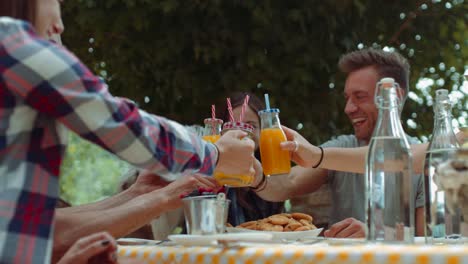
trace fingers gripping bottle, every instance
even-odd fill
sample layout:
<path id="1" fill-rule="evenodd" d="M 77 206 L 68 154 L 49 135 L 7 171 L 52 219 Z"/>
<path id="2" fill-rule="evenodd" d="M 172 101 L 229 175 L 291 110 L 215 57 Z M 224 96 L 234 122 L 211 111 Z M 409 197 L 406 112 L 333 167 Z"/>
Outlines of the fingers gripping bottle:
<path id="1" fill-rule="evenodd" d="M 252 184 L 254 180 L 254 176 L 244 175 L 229 175 L 219 172 L 214 172 L 214 176 L 218 183 L 222 185 L 226 185 L 230 187 L 246 187 Z M 251 139 L 253 138 L 253 134 L 254 128 L 253 126 L 247 123 L 239 122 L 226 122 L 223 127 L 221 134 L 223 134 L 231 130 L 240 130 L 246 132 L 248 137 Z"/>

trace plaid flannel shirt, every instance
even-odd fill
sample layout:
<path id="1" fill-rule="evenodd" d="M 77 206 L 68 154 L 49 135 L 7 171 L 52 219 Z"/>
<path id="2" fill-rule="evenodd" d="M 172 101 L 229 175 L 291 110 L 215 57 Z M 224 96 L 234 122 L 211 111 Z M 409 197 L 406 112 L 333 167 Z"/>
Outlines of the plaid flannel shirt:
<path id="1" fill-rule="evenodd" d="M 109 93 L 105 84 L 88 70 L 77 58 L 65 49 L 38 37 L 31 26 L 26 22 L 5 17 L 0 17 L 0 263 L 50 263 L 52 240 L 54 208 L 58 193 L 58 182 L 59 170 L 65 150 L 68 130 L 72 131 L 123 159 L 138 167 L 151 170 L 163 176 L 184 171 L 196 171 L 211 176 L 217 157 L 216 149 L 213 144 L 206 143 L 177 123 L 139 110 L 131 101 L 114 97 Z"/>

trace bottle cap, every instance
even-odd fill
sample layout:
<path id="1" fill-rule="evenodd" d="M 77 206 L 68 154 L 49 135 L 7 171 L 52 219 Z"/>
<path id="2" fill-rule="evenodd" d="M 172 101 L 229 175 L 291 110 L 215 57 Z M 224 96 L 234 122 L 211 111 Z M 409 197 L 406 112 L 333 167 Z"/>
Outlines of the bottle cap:
<path id="1" fill-rule="evenodd" d="M 385 77 L 380 80 L 381 85 L 382 83 L 382 88 L 389 88 L 394 86 L 395 81 L 394 79 L 389 77 Z"/>
<path id="2" fill-rule="evenodd" d="M 277 108 L 272 108 L 268 109 L 261 110 L 257 113 L 260 115 L 260 114 L 269 113 L 280 113 L 280 110 Z"/>
<path id="3" fill-rule="evenodd" d="M 446 89 L 439 89 L 435 92 L 436 94 L 436 98 L 439 99 L 448 99 L 448 90 Z"/>
<path id="4" fill-rule="evenodd" d="M 254 129 L 255 128 L 251 125 L 247 123 L 241 122 L 226 122 L 223 126 L 223 131 L 232 130 L 232 129 L 236 129 L 248 132 L 249 133 L 253 133 Z"/>
<path id="5" fill-rule="evenodd" d="M 204 118 L 204 122 L 205 126 L 207 124 L 223 124 L 223 120 L 215 118 L 206 118 L 205 120 Z"/>

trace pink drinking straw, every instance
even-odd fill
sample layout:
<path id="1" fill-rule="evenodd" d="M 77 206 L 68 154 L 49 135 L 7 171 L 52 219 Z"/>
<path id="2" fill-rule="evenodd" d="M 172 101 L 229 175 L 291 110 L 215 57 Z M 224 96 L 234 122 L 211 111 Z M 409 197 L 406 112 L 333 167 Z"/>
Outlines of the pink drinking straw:
<path id="1" fill-rule="evenodd" d="M 211 106 L 212 122 L 212 135 L 215 135 L 215 120 L 216 116 L 215 111 L 215 105 L 213 105 Z"/>
<path id="2" fill-rule="evenodd" d="M 229 97 L 228 99 L 227 97 L 227 104 L 230 120 L 230 122 L 235 122 L 233 113 L 232 108 L 231 102 Z"/>
<path id="3" fill-rule="evenodd" d="M 215 111 L 215 105 L 212 105 L 211 108 L 212 119 L 215 119 L 216 118 Z"/>
<path id="4" fill-rule="evenodd" d="M 243 122 L 243 120 L 245 113 L 248 103 L 249 99 L 249 95 L 246 95 L 244 99 L 243 105 L 242 106 L 240 115 L 239 120 L 241 122 Z"/>

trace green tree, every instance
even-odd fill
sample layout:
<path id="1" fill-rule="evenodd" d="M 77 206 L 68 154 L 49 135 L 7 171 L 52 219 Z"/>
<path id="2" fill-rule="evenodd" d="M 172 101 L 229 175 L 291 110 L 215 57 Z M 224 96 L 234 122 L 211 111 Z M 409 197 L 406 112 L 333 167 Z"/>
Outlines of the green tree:
<path id="1" fill-rule="evenodd" d="M 334 135 L 352 132 L 352 127 L 343 112 L 344 104 L 342 90 L 344 77 L 337 70 L 336 64 L 341 54 L 363 47 L 385 47 L 399 51 L 408 58 L 412 66 L 411 83 L 413 90 L 403 117 L 406 132 L 421 137 L 427 136 L 432 128 L 431 98 L 435 89 L 448 88 L 459 100 L 453 111 L 460 124 L 466 126 L 467 112 L 466 88 L 462 91 L 463 73 L 467 69 L 468 53 L 468 5 L 462 0 L 442 1 L 438 0 L 426 1 L 403 0 L 387 1 L 363 0 L 328 1 L 270 0 L 260 1 L 210 0 L 78 0 L 66 2 L 63 11 L 67 30 L 63 37 L 64 43 L 98 74 L 105 78 L 113 94 L 131 98 L 147 110 L 187 124 L 201 123 L 203 118 L 210 114 L 209 105 L 233 90 L 248 90 L 260 95 L 269 92 L 272 106 L 281 108 L 281 118 L 284 124 L 297 129 L 313 143 L 320 143 Z M 415 90 L 417 83 L 426 84 Z"/>
<path id="2" fill-rule="evenodd" d="M 217 0 L 197 1 L 166 0 L 162 1 L 131 0 L 83 0 L 66 3 L 64 12 L 67 28 L 64 38 L 65 43 L 107 80 L 113 93 L 132 98 L 148 110 L 187 123 L 198 123 L 209 114 L 209 105 L 216 99 L 233 90 L 249 90 L 259 93 L 270 92 L 273 105 L 282 109 L 282 118 L 285 124 L 294 127 L 299 123 L 303 124 L 302 133 L 316 143 L 338 133 L 351 132 L 351 127 L 342 112 L 343 106 L 342 92 L 343 78 L 337 71 L 336 63 L 341 54 L 365 46 L 388 47 L 396 49 L 408 57 L 412 65 L 412 85 L 423 77 L 444 81 L 429 88 L 428 95 L 441 86 L 456 91 L 460 87 L 468 51 L 466 47 L 468 38 L 467 23 L 468 6 L 462 1 L 374 1 L 370 0 L 324 1 L 221 1 Z M 414 90 L 423 100 L 422 104 L 411 102 L 405 118 L 416 112 L 417 127 L 412 132 L 418 135 L 427 134 L 432 126 L 430 109 L 424 92 Z M 466 103 L 457 108 L 456 114 L 466 110 Z"/>
<path id="3" fill-rule="evenodd" d="M 89 203 L 114 194 L 118 189 L 118 185 L 121 180 L 121 175 L 129 168 L 128 164 L 120 160 L 116 157 L 101 149 L 97 146 L 86 141 L 80 138 L 74 134 L 70 134 L 68 147 L 66 156 L 62 165 L 62 175 L 60 179 L 60 188 L 61 198 L 73 205 Z"/>

